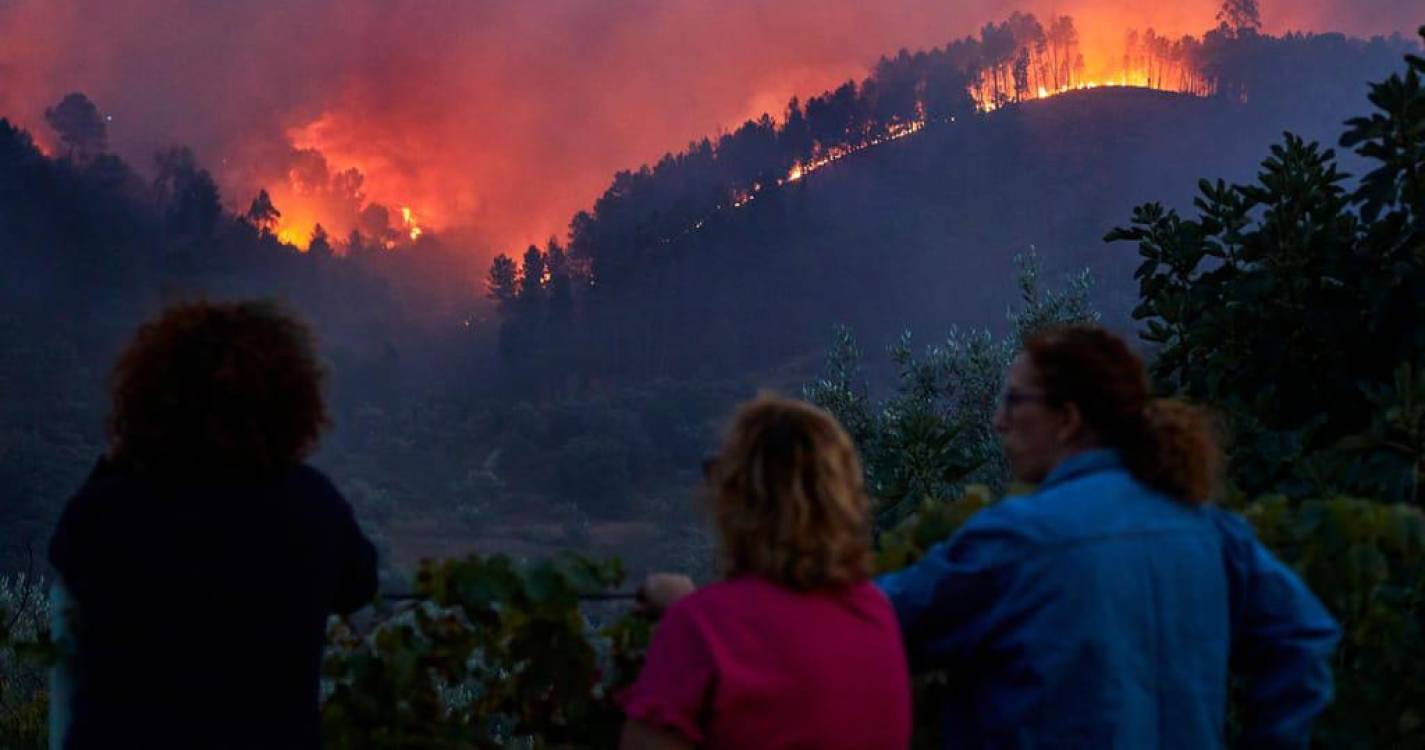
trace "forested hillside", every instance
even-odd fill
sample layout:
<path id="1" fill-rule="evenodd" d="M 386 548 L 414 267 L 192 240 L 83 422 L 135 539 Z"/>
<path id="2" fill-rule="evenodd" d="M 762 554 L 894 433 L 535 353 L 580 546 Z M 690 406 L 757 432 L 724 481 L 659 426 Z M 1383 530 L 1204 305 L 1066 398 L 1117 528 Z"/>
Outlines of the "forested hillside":
<path id="1" fill-rule="evenodd" d="M 938 50 L 884 58 L 868 78 L 789 106 L 779 122 L 766 118 L 635 171 L 620 172 L 590 212 L 574 216 L 569 240 L 494 259 L 486 281 L 503 319 L 501 353 L 520 379 L 567 384 L 567 372 L 616 378 L 687 377 L 770 367 L 820 346 L 829 320 L 850 323 L 878 342 L 906 324 L 921 330 L 994 323 L 1003 316 L 1013 254 L 1035 247 L 1053 271 L 1089 266 L 1104 276 L 1102 305 L 1112 321 L 1126 323 L 1124 285 L 1133 261 L 1102 247 L 1101 228 L 1146 192 L 1185 202 L 1182 176 L 1205 170 L 1243 180 L 1253 155 L 1287 129 L 1309 138 L 1331 138 L 1346 111 L 1359 106 L 1362 83 L 1389 69 L 1412 44 L 1401 39 L 1351 40 L 1336 34 L 1271 37 L 1225 27 L 1181 40 L 1131 36 L 1126 54 L 1135 72 L 1105 89 L 1054 71 L 1054 38 L 1031 16 L 1018 15 Z"/>
<path id="2" fill-rule="evenodd" d="M 401 231 L 390 216 L 344 238 L 315 231 L 303 253 L 274 232 L 283 208 L 263 195 L 224 199 L 209 173 L 183 148 L 166 149 L 147 164 L 129 164 L 108 151 L 103 118 L 81 93 L 61 98 L 47 119 L 57 146 L 47 154 L 24 131 L 0 123 L 0 242 L 9 271 L 0 278 L 0 519 L 6 530 L 0 564 L 13 571 L 41 552 L 58 507 L 101 451 L 106 377 L 117 348 L 138 322 L 168 300 L 192 296 L 268 295 L 284 299 L 313 323 L 330 366 L 335 425 L 316 461 L 332 471 L 397 564 L 474 547 L 533 553 L 567 544 L 609 551 L 631 546 L 656 559 L 699 547 L 689 496 L 699 457 L 710 447 L 728 405 L 761 387 L 794 388 L 813 374 L 835 324 L 847 324 L 874 350 L 908 327 L 931 341 L 953 327 L 998 326 L 1016 293 L 1012 258 L 1033 248 L 1049 278 L 1088 266 L 1099 275 L 1093 302 L 1115 325 L 1128 325 L 1133 257 L 1101 243 L 1102 232 L 1146 194 L 1185 206 L 1193 174 L 1246 178 L 1256 155 L 1284 129 L 1324 138 L 1362 101 L 1363 82 L 1391 68 L 1411 42 L 1323 35 L 1268 37 L 1245 26 L 1172 41 L 1144 34 L 1125 45 L 1125 87 L 1077 90 L 1090 83 L 1075 65 L 1073 21 L 1018 15 L 939 49 L 889 55 L 863 80 L 792 102 L 785 111 L 615 176 L 608 191 L 571 222 L 568 236 L 479 269 L 458 238 Z"/>

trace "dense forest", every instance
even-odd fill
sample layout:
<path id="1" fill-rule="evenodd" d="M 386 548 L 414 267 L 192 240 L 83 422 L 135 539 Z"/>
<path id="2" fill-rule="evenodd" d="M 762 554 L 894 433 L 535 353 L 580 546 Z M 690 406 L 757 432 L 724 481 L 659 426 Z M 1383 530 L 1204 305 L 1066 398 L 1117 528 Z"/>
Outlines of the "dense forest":
<path id="1" fill-rule="evenodd" d="M 1123 51 L 1138 87 L 1076 91 L 1074 21 L 1017 15 L 941 48 L 886 57 L 862 81 L 789 103 L 786 110 L 615 177 L 590 210 L 572 217 L 569 235 L 479 269 L 457 239 L 399 231 L 391 211 L 369 210 L 360 230 L 338 238 L 317 227 L 304 253 L 273 232 L 282 209 L 264 193 L 226 203 L 211 175 L 183 148 L 166 149 L 149 164 L 130 165 L 107 149 L 107 124 L 83 94 L 63 96 L 46 114 L 60 146 L 47 155 L 26 132 L 0 122 L 0 239 L 10 271 L 0 281 L 0 522 L 0 566 L 11 571 L 33 567 L 58 508 L 101 450 L 107 369 L 124 337 L 167 301 L 194 296 L 278 296 L 313 323 L 330 366 L 335 425 L 316 461 L 335 475 L 396 566 L 472 548 L 535 554 L 564 544 L 609 552 L 632 547 L 643 561 L 696 558 L 707 550 L 689 499 L 698 458 L 710 448 L 728 405 L 762 387 L 791 391 L 814 374 L 835 323 L 879 347 L 907 327 L 934 336 L 953 326 L 999 328 L 1015 290 L 1012 257 L 1032 250 L 1049 276 L 1090 267 L 1099 279 L 1093 300 L 1111 324 L 1128 326 L 1132 260 L 1103 249 L 1099 235 L 1143 194 L 1187 202 L 1182 175 L 1206 169 L 1240 180 L 1257 152 L 1283 129 L 1325 138 L 1360 99 L 1361 83 L 1391 68 L 1410 44 L 1400 38 L 1363 41 L 1332 34 L 1267 37 L 1242 18 L 1190 41 L 1130 34 Z M 305 178 L 359 192 L 361 178 L 312 162 Z M 871 373 L 879 385 L 893 367 Z"/>
<path id="2" fill-rule="evenodd" d="M 522 380 L 558 372 L 552 387 L 566 386 L 569 372 L 588 377 L 677 377 L 773 366 L 824 341 L 827 321 L 841 321 L 882 338 L 900 325 L 940 328 L 948 321 L 980 325 L 1000 317 L 1004 292 L 957 283 L 958 300 L 945 299 L 944 277 L 1005 279 L 1013 253 L 1034 245 L 1063 270 L 1088 264 L 1118 283 L 1128 279 L 1097 247 L 1097 228 L 1127 205 L 1125 195 L 1178 191 L 1180 169 L 1210 165 L 1237 178 L 1249 155 L 1288 128 L 1315 138 L 1327 136 L 1365 81 L 1388 69 L 1411 45 L 1402 39 L 1351 40 L 1339 35 L 1261 36 L 1251 18 L 1172 42 L 1149 32 L 1126 39 L 1124 80 L 1136 88 L 1075 92 L 1076 35 L 1072 18 L 1057 18 L 1046 27 L 1031 15 L 1018 14 L 942 48 L 881 59 L 867 78 L 789 105 L 778 123 L 768 116 L 632 171 L 619 172 L 591 210 L 574 216 L 568 240 L 493 259 L 486 282 L 501 318 L 501 355 Z M 1070 91 L 1050 103 L 1042 95 Z M 815 173 L 834 160 L 839 169 Z"/>

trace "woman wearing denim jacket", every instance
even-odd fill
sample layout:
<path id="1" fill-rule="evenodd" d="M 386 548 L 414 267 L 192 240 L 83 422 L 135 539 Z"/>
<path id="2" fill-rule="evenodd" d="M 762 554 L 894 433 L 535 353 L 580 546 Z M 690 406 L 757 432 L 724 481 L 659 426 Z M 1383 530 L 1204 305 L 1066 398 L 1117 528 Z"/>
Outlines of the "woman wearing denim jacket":
<path id="1" fill-rule="evenodd" d="M 1243 519 L 1210 504 L 1222 459 L 1205 417 L 1184 403 L 1149 399 L 1144 366 L 1121 339 L 1095 326 L 1055 328 L 1031 339 L 1012 367 L 994 423 L 1016 479 L 1038 485 L 1036 492 L 988 507 L 912 567 L 877 580 L 896 610 L 914 669 L 944 669 L 951 683 L 941 717 L 946 747 L 1210 748 L 1225 745 L 1229 674 L 1240 680 L 1243 743 L 1252 747 L 1306 747 L 1312 720 L 1332 698 L 1330 660 L 1340 631 L 1331 617 L 1295 574 L 1263 547 Z"/>

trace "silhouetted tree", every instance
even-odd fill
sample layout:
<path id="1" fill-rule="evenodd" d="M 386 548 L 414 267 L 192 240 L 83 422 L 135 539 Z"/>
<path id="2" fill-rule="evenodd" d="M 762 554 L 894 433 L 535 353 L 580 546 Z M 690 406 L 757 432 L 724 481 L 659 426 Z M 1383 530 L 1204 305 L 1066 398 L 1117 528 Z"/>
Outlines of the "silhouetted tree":
<path id="1" fill-rule="evenodd" d="M 518 297 L 522 307 L 532 310 L 538 310 L 543 300 L 543 287 L 546 267 L 544 257 L 537 246 L 531 244 L 527 249 L 522 259 Z"/>
<path id="2" fill-rule="evenodd" d="M 913 56 L 906 49 L 901 49 L 895 58 L 881 58 L 874 70 L 871 79 L 874 83 L 872 95 L 868 96 L 863 85 L 863 95 L 870 99 L 869 114 L 873 124 L 882 128 L 896 122 L 907 122 L 917 119 L 919 97 L 925 57 L 924 52 Z"/>
<path id="3" fill-rule="evenodd" d="M 327 230 L 319 223 L 314 226 L 311 234 L 307 252 L 313 257 L 320 258 L 330 258 L 334 256 L 334 249 Z"/>
<path id="4" fill-rule="evenodd" d="M 546 252 L 546 261 L 548 274 L 547 299 L 549 319 L 557 331 L 566 330 L 573 318 L 573 303 L 570 270 L 567 255 L 555 239 L 550 238 Z"/>
<path id="5" fill-rule="evenodd" d="M 1013 63 L 1012 73 L 1014 86 L 1014 97 L 1018 102 L 1028 98 L 1032 95 L 1029 82 L 1030 76 L 1030 57 L 1028 48 L 1021 48 Z"/>
<path id="6" fill-rule="evenodd" d="M 1260 13 L 1256 0 L 1224 0 L 1215 17 L 1221 27 L 1226 29 L 1235 35 L 1258 32 L 1261 27 Z"/>
<path id="7" fill-rule="evenodd" d="M 395 233 L 391 226 L 391 217 L 390 210 L 384 205 L 374 202 L 365 206 L 358 216 L 358 224 L 365 236 L 372 238 L 377 245 L 383 246 L 394 239 Z"/>
<path id="8" fill-rule="evenodd" d="M 1009 102 L 1010 96 L 1011 76 L 1010 69 L 1013 64 L 1017 46 L 1013 32 L 1007 23 L 988 23 L 981 30 L 980 36 L 982 59 L 985 69 L 987 89 L 983 93 L 982 103 L 987 103 L 997 107 Z"/>
<path id="9" fill-rule="evenodd" d="M 857 89 L 854 81 L 847 81 L 830 94 L 811 98 L 807 103 L 805 112 L 811 134 L 821 149 L 826 150 L 845 144 L 856 130 L 857 120 Z"/>
<path id="10" fill-rule="evenodd" d="M 518 276 L 516 266 L 512 259 L 501 253 L 493 259 L 486 280 L 487 297 L 496 303 L 497 310 L 503 314 L 512 311 L 514 304 L 518 297 Z"/>
<path id="11" fill-rule="evenodd" d="M 788 103 L 783 126 L 778 136 L 780 150 L 791 161 L 801 161 L 807 159 L 811 153 L 813 141 L 807 122 L 798 99 L 794 96 Z"/>
<path id="12" fill-rule="evenodd" d="M 165 228 L 177 235 L 197 239 L 206 239 L 211 237 L 222 210 L 218 188 L 209 173 L 198 166 L 192 152 L 184 146 L 163 151 L 156 155 L 157 173 L 154 185 L 160 203 L 164 208 Z"/>
<path id="13" fill-rule="evenodd" d="M 933 56 L 925 77 L 923 102 L 926 117 L 932 121 L 941 122 L 973 112 L 973 102 L 968 95 L 969 76 L 953 57 L 953 53 L 948 51 Z M 967 46 L 962 42 L 952 46 L 959 51 Z"/>
<path id="14" fill-rule="evenodd" d="M 368 261 L 371 255 L 377 248 L 368 243 L 358 228 L 352 228 L 343 244 L 346 259 L 357 261 Z"/>
<path id="15" fill-rule="evenodd" d="M 253 200 L 244 216 L 246 220 L 264 234 L 270 234 L 276 225 L 281 213 L 274 205 L 266 189 L 260 189 L 259 193 Z"/>
<path id="16" fill-rule="evenodd" d="M 1049 52 L 1051 57 L 1050 71 L 1052 83 L 1051 89 L 1058 89 L 1073 85 L 1075 62 L 1081 57 L 1078 53 L 1079 36 L 1071 16 L 1061 16 L 1053 19 L 1046 33 Z"/>
<path id="17" fill-rule="evenodd" d="M 72 154 L 91 155 L 101 153 L 107 149 L 107 132 L 105 120 L 91 100 L 81 93 L 75 92 L 67 95 L 56 105 L 45 110 L 44 116 L 46 121 L 56 132 Z"/>

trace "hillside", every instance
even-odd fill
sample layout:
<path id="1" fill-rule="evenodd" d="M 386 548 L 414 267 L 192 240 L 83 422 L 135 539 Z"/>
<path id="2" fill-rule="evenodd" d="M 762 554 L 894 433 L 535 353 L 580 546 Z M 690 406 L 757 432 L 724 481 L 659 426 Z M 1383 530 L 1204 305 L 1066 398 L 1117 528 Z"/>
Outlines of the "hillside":
<path id="1" fill-rule="evenodd" d="M 834 323 L 852 324 L 868 345 L 877 346 L 908 325 L 930 341 L 953 325 L 998 325 L 1014 294 L 1013 256 L 1033 247 L 1051 273 L 1089 267 L 1099 276 L 1099 305 L 1112 322 L 1126 325 L 1135 257 L 1130 248 L 1105 246 L 1101 238 L 1147 197 L 1162 197 L 1176 207 L 1189 205 L 1200 177 L 1246 180 L 1283 129 L 1333 143 L 1341 119 L 1318 99 L 1293 107 L 1265 107 L 1136 88 L 1104 88 L 1073 92 L 946 123 L 852 154 L 794 182 L 765 189 L 743 207 L 721 209 L 696 230 L 671 240 L 653 255 L 639 285 L 612 302 L 607 326 L 620 337 L 623 350 L 657 376 L 772 368 L 791 359 L 814 362 Z"/>
<path id="2" fill-rule="evenodd" d="M 869 352 L 908 326 L 927 344 L 953 326 L 998 325 L 1016 294 L 1012 257 L 1033 246 L 1052 275 L 1088 265 L 1100 274 L 1099 307 L 1121 325 L 1134 289 L 1124 279 L 1137 262 L 1131 248 L 1100 241 L 1141 200 L 1189 204 L 1199 176 L 1245 180 L 1284 128 L 1333 144 L 1345 116 L 1366 110 L 1363 82 L 1397 66 L 1400 45 L 1314 38 L 1252 42 L 1312 52 L 1314 64 L 1267 65 L 1278 83 L 1252 83 L 1250 101 L 1132 89 L 1093 89 L 1001 106 L 981 115 L 967 96 L 918 102 L 897 96 L 935 78 L 888 75 L 924 66 L 920 54 L 899 56 L 879 76 L 806 100 L 799 129 L 762 120 L 639 170 L 620 172 L 590 212 L 574 216 L 566 253 L 532 251 L 540 273 L 520 275 L 506 258 L 505 277 L 520 293 L 495 302 L 501 316 L 488 326 L 481 290 L 460 272 L 461 246 L 430 233 L 387 253 L 359 234 L 317 242 L 304 254 L 280 242 L 264 213 L 228 214 L 209 174 L 184 150 L 167 151 L 152 182 L 110 153 L 46 155 L 23 132 L 0 122 L 0 247 L 13 272 L 0 278 L 0 521 L 0 569 L 21 569 L 46 537 L 58 507 L 103 448 L 104 380 L 117 348 L 142 318 L 175 297 L 255 295 L 282 296 L 314 324 L 331 367 L 334 428 L 316 459 L 350 495 L 364 524 L 385 531 L 398 560 L 440 549 L 547 547 L 537 517 L 562 518 L 557 536 L 572 544 L 630 545 L 629 528 L 600 525 L 653 515 L 671 528 L 687 520 L 685 496 L 730 404 L 763 386 L 793 392 L 818 370 L 836 323 L 851 324 Z M 867 138 L 907 132 L 906 112 L 923 112 L 925 126 L 788 181 L 789 168 Z M 739 208 L 727 207 L 749 181 L 766 186 Z M 957 93 L 964 79 L 951 77 L 937 91 Z"/>

